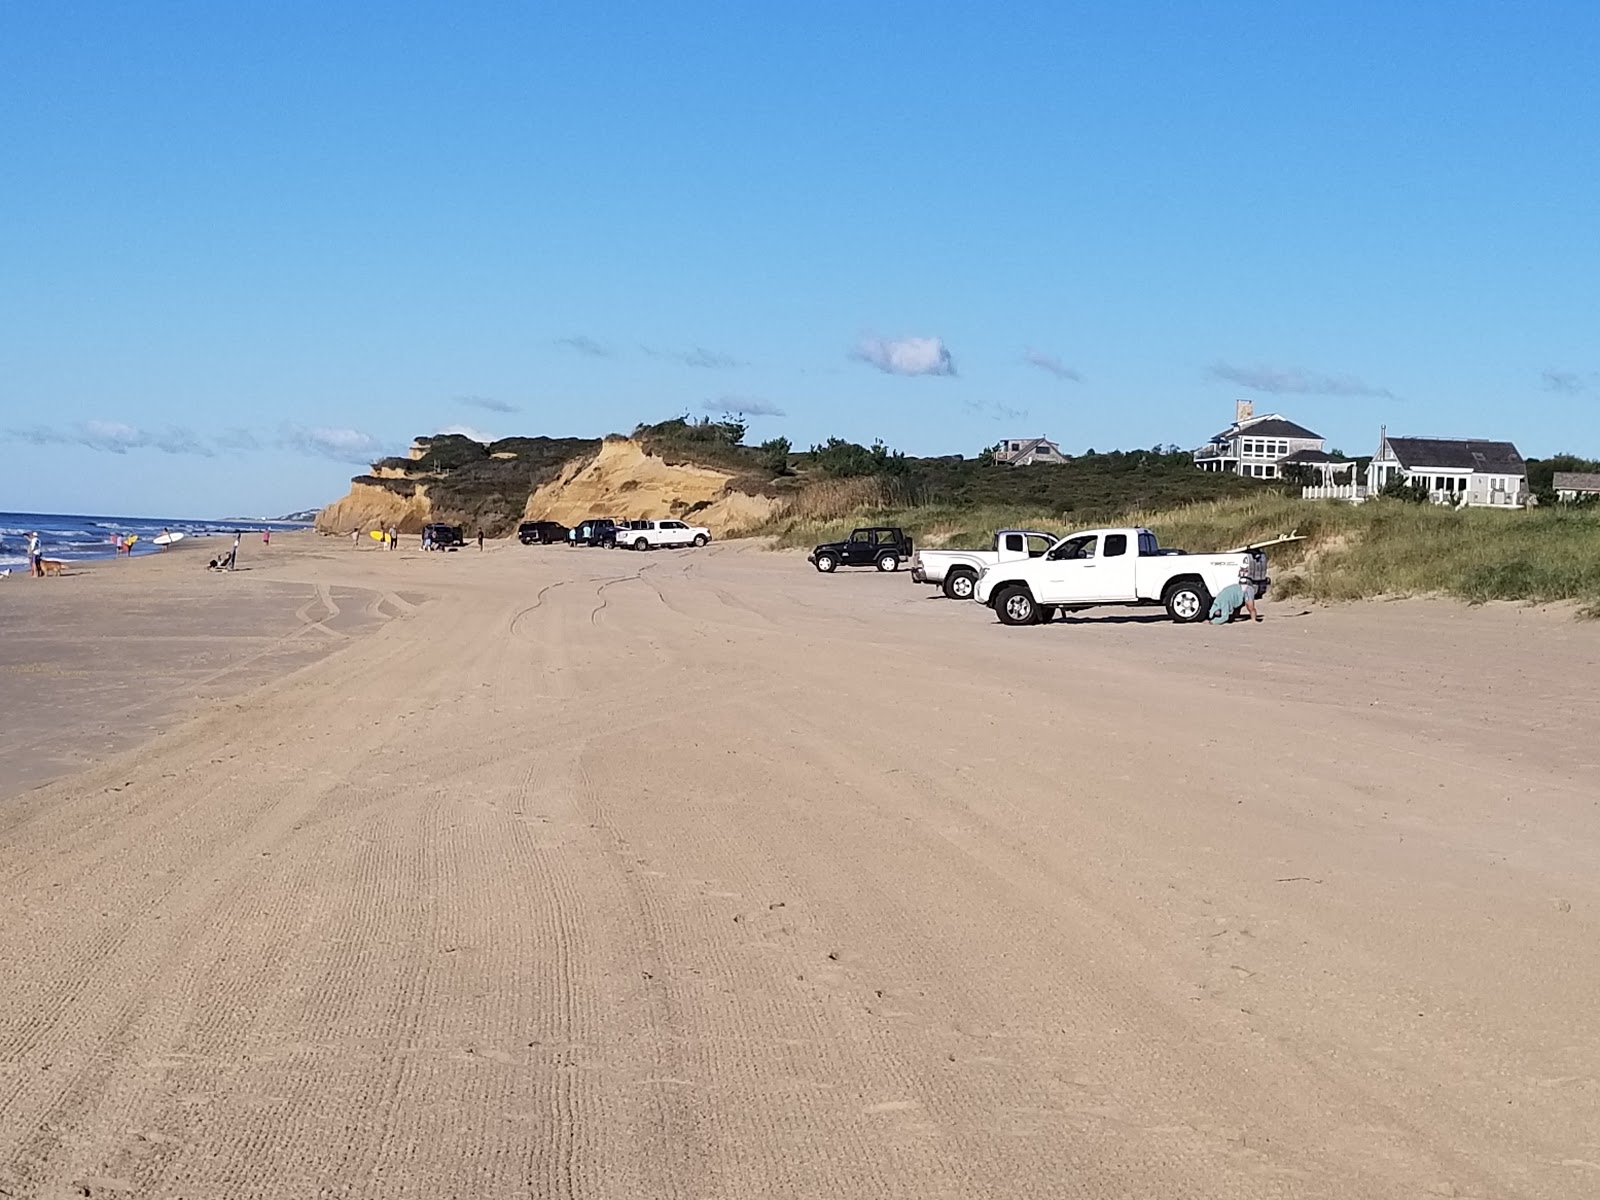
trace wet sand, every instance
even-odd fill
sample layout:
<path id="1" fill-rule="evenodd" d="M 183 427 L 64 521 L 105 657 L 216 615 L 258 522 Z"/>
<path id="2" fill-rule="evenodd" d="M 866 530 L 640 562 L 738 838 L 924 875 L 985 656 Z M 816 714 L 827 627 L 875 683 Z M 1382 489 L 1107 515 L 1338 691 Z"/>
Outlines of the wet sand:
<path id="1" fill-rule="evenodd" d="M 109 730 L 104 759 L 0 802 L 0 1188 L 17 1195 L 258 1196 L 1153 1197 L 1591 1197 L 1600 1181 L 1600 798 L 1600 629 L 1554 612 L 1410 602 L 1324 609 L 1270 602 L 1262 625 L 1180 627 L 1131 609 L 1016 631 L 895 576 L 814 573 L 799 559 L 738 545 L 646 554 L 500 545 L 448 555 L 395 554 L 307 537 L 226 580 L 173 556 L 143 574 L 46 581 L 5 592 L 4 717 L 24 745 L 44 678 L 61 728 Z M 175 626 L 162 686 L 143 698 L 106 658 L 140 662 L 156 632 Z M 109 654 L 75 656 L 61 644 L 82 620 L 107 621 Z M 145 717 L 115 717 L 117 701 L 149 699 Z"/>

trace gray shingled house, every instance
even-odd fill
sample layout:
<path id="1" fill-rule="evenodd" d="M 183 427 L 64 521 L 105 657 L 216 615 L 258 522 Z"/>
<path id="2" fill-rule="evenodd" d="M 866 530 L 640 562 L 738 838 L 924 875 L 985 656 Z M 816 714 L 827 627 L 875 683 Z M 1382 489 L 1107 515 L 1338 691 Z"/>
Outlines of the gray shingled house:
<path id="1" fill-rule="evenodd" d="M 1529 497 L 1525 462 L 1513 443 L 1506 441 L 1425 437 L 1391 437 L 1384 433 L 1369 470 L 1369 491 L 1377 493 L 1396 477 L 1423 486 L 1433 502 L 1509 508 L 1525 506 Z"/>

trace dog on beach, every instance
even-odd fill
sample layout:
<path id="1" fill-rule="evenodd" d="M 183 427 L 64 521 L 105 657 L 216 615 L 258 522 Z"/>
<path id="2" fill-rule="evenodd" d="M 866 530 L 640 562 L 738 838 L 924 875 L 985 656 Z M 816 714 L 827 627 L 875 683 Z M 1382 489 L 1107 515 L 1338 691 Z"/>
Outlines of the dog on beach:
<path id="1" fill-rule="evenodd" d="M 64 568 L 66 563 L 62 560 L 41 559 L 41 564 L 43 575 L 48 576 L 54 575 L 59 576 L 63 575 Z"/>

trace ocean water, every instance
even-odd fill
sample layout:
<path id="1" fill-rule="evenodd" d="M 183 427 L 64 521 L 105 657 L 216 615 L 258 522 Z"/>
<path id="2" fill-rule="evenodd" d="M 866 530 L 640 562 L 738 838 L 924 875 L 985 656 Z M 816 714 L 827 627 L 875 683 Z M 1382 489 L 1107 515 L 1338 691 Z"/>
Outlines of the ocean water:
<path id="1" fill-rule="evenodd" d="M 188 537 L 229 539 L 237 530 L 258 540 L 264 528 L 277 532 L 307 528 L 303 524 L 252 520 L 206 520 L 0 512 L 0 570 L 27 570 L 26 548 L 29 532 L 39 532 L 42 552 L 48 558 L 76 561 L 115 557 L 114 537 L 136 535 L 134 555 L 159 552 L 160 548 L 149 543 L 164 531 L 181 532 Z"/>

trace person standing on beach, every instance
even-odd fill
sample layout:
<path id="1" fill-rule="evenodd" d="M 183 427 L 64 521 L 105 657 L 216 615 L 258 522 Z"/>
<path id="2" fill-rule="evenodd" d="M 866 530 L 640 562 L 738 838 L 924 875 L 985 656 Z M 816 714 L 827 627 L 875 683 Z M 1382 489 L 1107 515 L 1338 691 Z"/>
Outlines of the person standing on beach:
<path id="1" fill-rule="evenodd" d="M 233 545 L 228 558 L 228 569 L 231 571 L 235 569 L 237 557 L 240 547 L 242 539 L 242 533 L 236 529 Z"/>
<path id="2" fill-rule="evenodd" d="M 398 534 L 398 530 L 392 526 L 388 530 L 388 549 L 392 551 L 397 548 Z"/>
<path id="3" fill-rule="evenodd" d="M 270 545 L 270 529 L 263 529 L 262 534 L 263 545 L 266 547 Z"/>
<path id="4" fill-rule="evenodd" d="M 171 535 L 170 530 L 163 528 L 162 532 L 162 536 L 168 540 L 159 542 L 161 549 L 164 552 L 169 549 L 171 542 Z"/>
<path id="5" fill-rule="evenodd" d="M 484 549 L 484 533 L 481 526 L 477 532 L 477 541 L 480 554 Z"/>
<path id="6" fill-rule="evenodd" d="M 44 572 L 40 536 L 36 531 L 29 534 L 27 549 L 30 568 L 30 574 L 36 577 L 42 577 Z"/>

